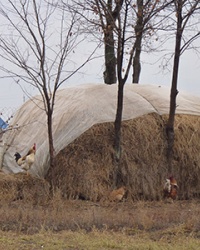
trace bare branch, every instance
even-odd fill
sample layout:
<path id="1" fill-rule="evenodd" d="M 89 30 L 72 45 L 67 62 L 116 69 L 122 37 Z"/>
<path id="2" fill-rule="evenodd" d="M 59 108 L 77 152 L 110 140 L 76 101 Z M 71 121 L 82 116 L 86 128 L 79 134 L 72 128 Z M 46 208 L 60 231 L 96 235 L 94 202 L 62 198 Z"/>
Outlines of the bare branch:
<path id="1" fill-rule="evenodd" d="M 21 82 L 25 82 L 36 88 L 42 96 L 44 107 L 47 117 L 47 124 L 49 141 L 50 164 L 53 168 L 54 156 L 53 129 L 52 120 L 55 102 L 56 92 L 61 85 L 79 70 L 88 62 L 94 58 L 94 55 L 99 46 L 99 44 L 83 63 L 74 70 L 71 70 L 69 63 L 76 47 L 84 40 L 83 37 L 79 37 L 80 33 L 79 23 L 81 23 L 77 16 L 77 12 L 73 11 L 67 2 L 65 9 L 58 8 L 59 1 L 38 1 L 34 0 L 18 1 L 5 0 L 4 3 L 0 3 L 0 14 L 5 24 L 9 33 L 3 32 L 0 36 L 0 55 L 2 62 L 0 66 L 0 70 L 4 71 L 5 75 L 11 77 L 21 86 Z M 23 87 L 23 91 L 26 92 Z"/>

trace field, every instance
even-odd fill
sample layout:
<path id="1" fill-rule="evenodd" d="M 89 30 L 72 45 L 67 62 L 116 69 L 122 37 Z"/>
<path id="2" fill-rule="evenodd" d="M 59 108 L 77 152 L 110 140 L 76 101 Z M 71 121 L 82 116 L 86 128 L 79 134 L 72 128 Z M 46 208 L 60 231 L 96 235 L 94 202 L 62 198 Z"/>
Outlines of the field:
<path id="1" fill-rule="evenodd" d="M 47 176 L 43 179 L 24 174 L 6 174 L 0 171 L 0 249 L 14 250 L 18 249 L 79 250 L 129 249 L 176 250 L 200 250 L 200 184 L 199 180 L 200 172 L 199 164 L 200 160 L 199 152 L 200 148 L 199 140 L 200 136 L 199 117 L 184 115 L 176 117 L 175 130 L 176 135 L 173 156 L 172 169 L 170 170 L 166 153 L 167 145 L 166 141 L 165 118 L 155 114 L 151 114 L 129 121 L 123 122 L 122 130 L 123 134 L 122 145 L 123 154 L 120 164 L 120 173 L 117 187 L 126 186 L 127 194 L 122 202 L 110 202 L 105 199 L 113 188 L 113 175 L 115 168 L 113 157 L 113 123 L 108 123 L 95 125 L 57 154 L 54 168 L 49 170 Z M 174 175 L 178 183 L 178 199 L 173 202 L 163 199 L 163 183 L 170 173 Z M 49 184 L 52 180 L 55 188 L 53 195 L 49 191 Z"/>
<path id="2" fill-rule="evenodd" d="M 198 200 L 169 202 L 171 201 L 145 201 L 131 202 L 125 201 L 117 203 L 81 201 L 79 200 L 63 200 L 58 191 L 53 198 L 48 203 L 41 205 L 36 205 L 19 200 L 14 201 L 7 203 L 3 202 L 0 206 L 0 228 L 1 232 L 0 245 L 0 249 L 65 249 L 74 249 L 78 250 L 89 249 L 169 249 L 185 250 L 192 249 L 196 250 L 200 248 L 200 201 Z"/>

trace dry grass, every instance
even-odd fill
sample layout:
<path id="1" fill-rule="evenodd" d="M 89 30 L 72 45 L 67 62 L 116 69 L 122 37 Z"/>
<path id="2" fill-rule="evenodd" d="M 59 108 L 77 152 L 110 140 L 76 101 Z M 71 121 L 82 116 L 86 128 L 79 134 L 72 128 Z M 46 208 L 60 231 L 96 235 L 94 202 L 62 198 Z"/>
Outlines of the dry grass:
<path id="1" fill-rule="evenodd" d="M 99 230 L 109 229 L 108 230 L 120 231 L 125 229 L 130 230 L 136 230 L 147 231 L 149 232 L 170 229 L 178 225 L 188 230 L 189 233 L 197 233 L 200 229 L 200 223 L 199 219 L 200 213 L 200 205 L 199 201 L 178 201 L 174 202 L 160 201 L 148 202 L 144 201 L 134 202 L 129 202 L 125 201 L 117 203 L 107 202 L 94 202 L 75 200 L 64 200 L 61 196 L 58 190 L 51 199 L 44 205 L 35 205 L 26 201 L 20 200 L 9 202 L 1 202 L 0 209 L 0 230 L 8 231 L 23 232 L 27 234 L 37 233 L 42 229 L 54 231 L 70 230 L 74 231 L 81 230 L 91 231 L 94 227 Z"/>
<path id="2" fill-rule="evenodd" d="M 30 204 L 21 200 L 9 203 L 1 203 L 0 210 L 0 231 L 1 235 L 0 244 L 0 249 L 40 249 L 44 247 L 46 249 L 181 249 L 197 249 L 200 244 L 200 223 L 199 219 L 200 213 L 200 205 L 199 201 L 178 201 L 171 203 L 161 201 L 147 202 L 148 201 L 112 203 L 105 204 L 76 200 L 63 200 L 58 190 L 52 199 L 44 206 Z"/>
<path id="3" fill-rule="evenodd" d="M 38 178 L 29 176 L 23 173 L 13 174 L 5 174 L 2 172 L 0 172 L 0 199 L 1 203 L 6 202 L 11 202 L 17 200 L 24 200 L 24 201 L 34 205 L 39 204 L 44 204 L 48 201 L 49 197 L 49 183 L 43 179 Z"/>
<path id="4" fill-rule="evenodd" d="M 200 117 L 188 115 L 176 115 L 175 132 L 174 158 L 171 174 L 168 170 L 169 168 L 166 153 L 167 143 L 165 129 L 165 122 L 167 117 L 152 113 L 136 119 L 123 122 L 122 131 L 122 157 L 119 176 L 119 186 L 126 186 L 129 200 L 160 200 L 162 197 L 162 188 L 165 180 L 170 174 L 174 175 L 178 182 L 179 188 L 179 199 L 187 199 L 200 197 L 200 182 L 197 180 L 200 175 Z M 113 174 L 115 170 L 113 158 L 113 150 L 114 130 L 112 122 L 95 125 L 83 134 L 59 153 L 57 157 L 56 169 L 54 167 L 55 184 L 61 191 L 63 196 L 69 198 L 80 198 L 88 200 L 97 201 L 101 199 L 111 191 L 113 187 Z M 51 176 L 51 171 L 47 179 Z"/>
<path id="5" fill-rule="evenodd" d="M 166 177 L 168 177 L 168 166 L 166 155 L 165 117 L 161 117 L 156 114 L 150 114 L 134 120 L 123 122 L 123 139 L 122 143 L 123 155 L 120 167 L 120 185 L 126 187 L 127 191 L 125 198 L 122 202 L 110 202 L 103 198 L 108 196 L 113 187 L 113 173 L 114 169 L 113 156 L 113 123 L 95 125 L 60 152 L 56 159 L 57 163 L 54 172 L 56 188 L 53 197 L 49 197 L 49 186 L 48 182 L 50 173 L 46 180 L 25 175 L 27 174 L 6 175 L 0 172 L 0 249 L 29 249 L 40 249 L 44 247 L 48 249 L 152 249 L 198 249 L 200 242 L 200 199 L 200 184 L 199 180 L 200 172 L 200 118 L 193 116 L 176 116 L 174 157 L 173 164 L 173 174 L 179 183 L 179 200 L 172 202 L 162 201 L 162 187 Z"/>

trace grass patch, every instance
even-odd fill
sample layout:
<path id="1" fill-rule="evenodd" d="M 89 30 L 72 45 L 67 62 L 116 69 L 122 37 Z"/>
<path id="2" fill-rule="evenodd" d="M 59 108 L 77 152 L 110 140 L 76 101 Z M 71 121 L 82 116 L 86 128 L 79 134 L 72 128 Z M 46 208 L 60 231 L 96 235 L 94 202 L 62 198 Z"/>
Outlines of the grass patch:
<path id="1" fill-rule="evenodd" d="M 79 231 L 75 232 L 69 231 L 63 231 L 58 233 L 48 232 L 41 232 L 37 234 L 31 235 L 16 234 L 9 232 L 1 232 L 0 247 L 3 249 L 11 250 L 18 249 L 46 249 L 50 250 L 71 249 L 69 250 L 76 249 L 86 249 L 90 250 L 97 249 L 101 250 L 106 249 L 137 250 L 144 250 L 148 249 L 157 250 L 192 250 L 196 250 L 200 249 L 200 240 L 193 237 L 187 237 L 179 235 L 173 236 L 166 234 L 163 237 L 156 241 L 152 239 L 150 234 L 146 233 L 139 233 L 132 236 L 126 234 L 126 232 L 111 232 L 94 230 L 88 233 L 84 231 Z"/>
<path id="2" fill-rule="evenodd" d="M 14 250 L 15 249 L 33 249 L 64 250 L 105 249 L 131 249 L 174 250 L 192 249 L 196 250 L 200 249 L 200 200 L 177 201 L 170 203 L 166 201 L 140 201 L 134 202 L 126 200 L 122 202 L 98 202 L 75 200 L 67 200 L 63 198 L 60 189 L 56 191 L 51 199 L 46 199 L 45 202 L 31 202 L 31 197 L 35 197 L 35 192 L 31 193 L 22 189 L 24 199 L 1 199 L 0 206 L 0 249 Z M 39 201 L 34 198 L 33 201 Z"/>
<path id="3" fill-rule="evenodd" d="M 124 229 L 137 230 L 148 232 L 169 229 L 173 231 L 175 226 L 179 226 L 180 230 L 186 234 L 195 233 L 200 230 L 200 220 L 199 222 L 200 211 L 199 200 L 185 201 L 176 201 L 172 203 L 161 201 L 148 202 L 143 201 L 137 202 L 129 202 L 111 203 L 105 203 L 74 200 L 63 200 L 57 195 L 45 205 L 35 205 L 19 200 L 8 203 L 0 203 L 0 230 L 5 231 L 22 232 L 26 234 L 34 234 L 39 232 L 44 229 L 45 231 L 48 230 L 55 232 L 66 230 L 73 230 L 71 231 L 83 230 L 90 232 L 95 228 L 98 230 L 105 230 L 120 231 Z"/>

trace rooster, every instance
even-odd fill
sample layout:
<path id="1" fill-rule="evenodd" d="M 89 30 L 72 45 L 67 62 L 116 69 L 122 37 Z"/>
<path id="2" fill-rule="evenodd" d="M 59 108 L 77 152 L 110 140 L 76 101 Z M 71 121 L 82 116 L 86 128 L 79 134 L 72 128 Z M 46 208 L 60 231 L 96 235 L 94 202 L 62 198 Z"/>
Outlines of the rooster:
<path id="1" fill-rule="evenodd" d="M 164 198 L 170 198 L 174 200 L 176 199 L 177 195 L 178 186 L 177 183 L 176 179 L 172 176 L 171 176 L 167 179 L 166 180 L 166 181 L 164 185 L 163 191 L 164 195 Z"/>
<path id="2" fill-rule="evenodd" d="M 35 158 L 36 149 L 36 145 L 34 142 L 34 144 L 30 149 L 26 155 L 22 157 L 21 156 L 17 151 L 14 156 L 15 156 L 15 159 L 18 165 L 22 167 L 21 168 L 25 170 L 25 172 L 26 170 L 28 175 L 28 171 L 31 167 L 34 162 Z"/>
<path id="3" fill-rule="evenodd" d="M 112 201 L 121 201 L 123 198 L 126 192 L 126 188 L 124 186 L 118 189 L 113 190 L 109 195 L 109 200 Z"/>

